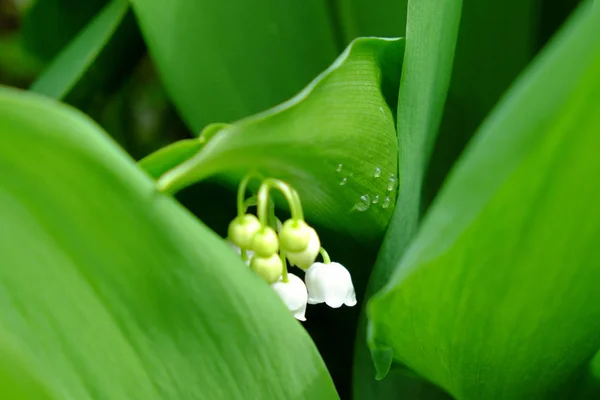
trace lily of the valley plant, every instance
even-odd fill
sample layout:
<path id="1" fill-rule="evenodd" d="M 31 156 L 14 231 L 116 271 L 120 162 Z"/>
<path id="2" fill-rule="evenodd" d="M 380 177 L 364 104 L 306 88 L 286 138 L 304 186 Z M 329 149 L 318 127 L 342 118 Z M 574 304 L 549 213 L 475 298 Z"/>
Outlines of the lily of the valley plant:
<path id="1" fill-rule="evenodd" d="M 256 197 L 245 199 L 248 183 L 256 174 L 250 174 L 239 184 L 237 202 L 237 217 L 229 224 L 228 239 L 250 268 L 273 288 L 287 307 L 298 320 L 305 321 L 306 305 L 324 303 L 333 308 L 357 305 L 356 296 L 350 274 L 346 268 L 337 262 L 332 262 L 328 254 L 322 246 L 317 232 L 305 222 L 300 198 L 296 190 L 285 182 L 271 178 L 263 179 Z M 271 189 L 279 190 L 285 198 L 291 211 L 291 218 L 282 224 L 274 215 L 274 209 L 269 207 Z M 288 263 L 306 273 L 305 282 L 298 276 L 288 271 Z M 247 206 L 255 202 L 258 216 L 247 213 Z M 320 253 L 324 262 L 315 262 Z"/>

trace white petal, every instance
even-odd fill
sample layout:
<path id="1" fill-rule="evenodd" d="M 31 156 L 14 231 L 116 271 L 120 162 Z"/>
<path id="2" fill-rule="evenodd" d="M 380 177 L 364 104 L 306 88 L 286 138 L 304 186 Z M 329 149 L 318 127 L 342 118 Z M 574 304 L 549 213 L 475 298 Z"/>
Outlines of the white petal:
<path id="1" fill-rule="evenodd" d="M 356 297 L 350 274 L 347 269 L 340 264 L 335 262 L 327 264 L 318 262 L 313 264 L 306 273 L 306 285 L 309 293 L 308 302 L 310 304 L 324 303 L 333 308 L 339 308 L 344 304 L 348 306 L 352 306 L 356 305 Z"/>
<path id="2" fill-rule="evenodd" d="M 229 240 L 225 240 L 237 254 L 241 255 L 241 249 L 236 245 Z M 249 266 L 253 256 L 254 256 L 254 251 L 250 250 L 246 250 L 246 254 L 248 259 L 245 263 Z"/>
<path id="3" fill-rule="evenodd" d="M 234 243 L 227 239 L 226 241 L 230 246 L 237 254 L 241 254 L 241 249 L 236 245 Z"/>
<path id="4" fill-rule="evenodd" d="M 283 302 L 293 314 L 295 318 L 302 321 L 306 321 L 305 314 L 308 295 L 306 287 L 303 281 L 296 275 L 288 273 L 288 282 L 283 282 L 282 278 L 278 281 L 270 285 L 279 296 Z"/>
<path id="5" fill-rule="evenodd" d="M 305 271 L 313 264 L 319 253 L 321 246 L 320 241 L 318 235 L 314 229 L 310 227 L 310 236 L 309 243 L 307 247 L 304 251 L 295 253 L 291 252 L 286 253 L 286 256 L 292 266 L 297 266 Z"/>

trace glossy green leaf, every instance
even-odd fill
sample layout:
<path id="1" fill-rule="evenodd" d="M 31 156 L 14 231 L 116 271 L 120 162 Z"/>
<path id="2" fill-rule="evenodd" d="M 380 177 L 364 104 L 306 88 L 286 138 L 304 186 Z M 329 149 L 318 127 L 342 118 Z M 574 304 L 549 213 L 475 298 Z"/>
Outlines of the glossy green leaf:
<path id="1" fill-rule="evenodd" d="M 255 170 L 290 182 L 299 192 L 310 220 L 357 237 L 373 241 L 382 237 L 395 202 L 394 192 L 397 181 L 397 147 L 394 118 L 404 43 L 398 39 L 365 38 L 355 41 L 334 64 L 294 98 L 270 110 L 227 126 L 217 133 L 196 156 L 165 174 L 157 181 L 161 190 L 174 191 L 215 174 L 232 173 L 234 178 L 246 171 Z"/>
<path id="2" fill-rule="evenodd" d="M 462 4 L 461 0 L 452 0 L 441 2 L 433 0 L 414 0 L 408 2 L 408 17 L 406 49 L 399 92 L 397 129 L 399 146 L 399 173 L 398 202 L 370 278 L 367 297 L 378 290 L 386 283 L 394 268 L 417 229 L 420 217 L 419 213 L 423 180 L 429 157 L 439 127 L 451 74 Z M 374 382 L 375 372 L 366 341 L 366 318 L 363 314 L 358 330 L 355 354 L 355 398 L 394 398 L 404 391 L 405 382 L 400 379 L 396 381 Z"/>
<path id="3" fill-rule="evenodd" d="M 600 301 L 597 283 L 600 278 L 600 253 L 597 248 L 597 239 L 600 234 L 600 213 L 597 207 L 600 187 L 594 183 L 600 171 L 600 161 L 596 150 L 600 144 L 600 8 L 586 3 L 512 90 L 482 127 L 475 141 L 452 174 L 389 283 L 369 304 L 373 345 L 391 348 L 397 361 L 444 388 L 456 398 L 555 398 L 569 378 L 581 370 L 600 348 Z"/>
<path id="4" fill-rule="evenodd" d="M 260 112 L 291 97 L 333 61 L 338 51 L 335 46 L 325 2 L 318 0 L 292 1 L 270 0 L 221 2 L 209 0 L 132 0 L 131 3 L 136 13 L 146 40 L 164 83 L 184 119 L 195 133 L 211 122 L 228 122 Z"/>
<path id="5" fill-rule="evenodd" d="M 89 119 L 67 107 L 30 93 L 1 89 L 0 94 L 0 306 L 0 378 L 6 399 L 162 399 L 277 398 L 320 399 L 337 398 L 333 384 L 310 338 L 269 287 L 251 272 L 222 239 L 215 235 L 173 199 L 156 191 L 154 182 Z"/>
<path id="6" fill-rule="evenodd" d="M 94 62 L 123 19 L 128 9 L 128 4 L 126 0 L 111 0 L 73 41 L 54 59 L 52 63 L 31 86 L 29 90 L 57 99 L 62 99 L 75 85 Z"/>

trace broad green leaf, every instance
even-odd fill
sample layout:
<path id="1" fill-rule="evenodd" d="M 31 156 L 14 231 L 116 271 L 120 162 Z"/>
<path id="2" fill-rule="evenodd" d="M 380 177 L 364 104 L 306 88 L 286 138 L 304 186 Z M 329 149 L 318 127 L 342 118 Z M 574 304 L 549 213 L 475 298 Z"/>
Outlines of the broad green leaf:
<path id="1" fill-rule="evenodd" d="M 335 46 L 325 2 L 318 0 L 293 1 L 269 0 L 250 1 L 242 0 L 223 2 L 208 0 L 131 0 L 146 40 L 165 85 L 184 119 L 193 131 L 198 132 L 210 122 L 230 122 L 267 109 L 294 95 L 333 60 L 338 52 Z"/>
<path id="2" fill-rule="evenodd" d="M 157 193 L 154 182 L 89 119 L 67 107 L 29 93 L 5 89 L 0 91 L 0 311 L 0 373 L 4 394 L 13 399 L 73 398 L 80 399 L 143 399 L 294 398 L 317 399 L 337 398 L 333 384 L 310 338 L 269 287 L 252 273 L 225 243 L 170 197 Z"/>
<path id="3" fill-rule="evenodd" d="M 373 346 L 393 350 L 395 360 L 442 387 L 456 398 L 548 398 L 559 392 L 570 376 L 580 371 L 600 348 L 600 304 L 597 287 L 600 276 L 600 253 L 597 249 L 597 239 L 600 234 L 600 213 L 596 205 L 600 190 L 594 183 L 600 170 L 600 160 L 595 152 L 600 144 L 600 9 L 588 2 L 565 27 L 483 125 L 475 141 L 452 174 L 389 283 L 369 304 Z"/>
<path id="4" fill-rule="evenodd" d="M 462 1 L 458 0 L 437 1 L 431 0 L 413 0 L 408 2 L 406 49 L 399 92 L 397 127 L 399 150 L 399 173 L 398 202 L 376 263 L 371 275 L 367 292 L 367 298 L 384 285 L 418 227 L 423 178 L 441 118 L 452 69 L 454 51 L 461 14 Z M 404 382 L 374 382 L 375 372 L 366 343 L 366 318 L 364 314 L 358 329 L 355 353 L 355 387 L 355 398 L 369 398 L 397 397 L 403 390 Z"/>
<path id="5" fill-rule="evenodd" d="M 128 9 L 128 4 L 126 0 L 112 0 L 97 15 L 76 37 L 67 47 L 62 50 L 52 63 L 31 86 L 29 90 L 57 99 L 62 99 L 75 85 L 94 62 L 123 19 Z"/>
<path id="6" fill-rule="evenodd" d="M 288 181 L 299 191 L 310 220 L 371 242 L 381 238 L 394 207 L 397 178 L 397 145 L 394 118 L 404 43 L 398 39 L 365 38 L 353 42 L 337 61 L 294 98 L 270 110 L 226 126 L 211 139 L 197 155 L 161 176 L 158 183 L 161 190 L 174 191 L 216 174 L 231 173 L 232 181 L 245 171 L 254 170 Z"/>

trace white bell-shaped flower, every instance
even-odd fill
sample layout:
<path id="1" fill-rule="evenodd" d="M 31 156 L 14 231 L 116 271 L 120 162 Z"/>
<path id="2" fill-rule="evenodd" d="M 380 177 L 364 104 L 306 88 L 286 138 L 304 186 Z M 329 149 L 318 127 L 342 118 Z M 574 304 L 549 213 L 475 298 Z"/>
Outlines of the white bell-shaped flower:
<path id="1" fill-rule="evenodd" d="M 308 304 L 315 304 L 324 303 L 333 308 L 339 308 L 344 304 L 347 306 L 353 306 L 357 304 L 355 292 L 349 271 L 339 263 L 333 262 L 325 264 L 326 263 L 316 262 L 308 270 L 305 277 L 308 294 Z"/>
<path id="2" fill-rule="evenodd" d="M 303 251 L 297 252 L 288 252 L 285 254 L 291 265 L 296 266 L 306 271 L 315 261 L 320 251 L 321 245 L 318 235 L 314 229 L 309 227 L 309 240 L 308 245 Z"/>
<path id="3" fill-rule="evenodd" d="M 250 250 L 246 250 L 247 261 L 246 259 L 245 264 L 249 266 L 253 256 L 254 256 L 254 251 Z M 239 255 L 241 255 L 241 248 L 236 245 L 229 240 L 227 240 L 227 242 L 235 252 Z"/>
<path id="4" fill-rule="evenodd" d="M 276 282 L 270 285 L 279 296 L 287 307 L 293 314 L 295 318 L 301 321 L 306 321 L 305 314 L 308 298 L 307 288 L 301 278 L 288 272 L 288 282 L 283 282 L 282 277 Z"/>

